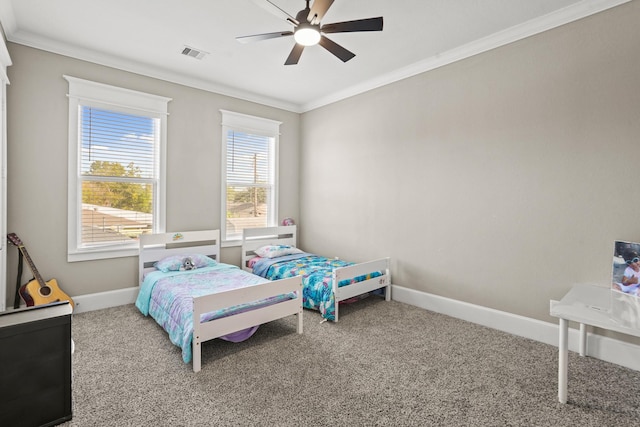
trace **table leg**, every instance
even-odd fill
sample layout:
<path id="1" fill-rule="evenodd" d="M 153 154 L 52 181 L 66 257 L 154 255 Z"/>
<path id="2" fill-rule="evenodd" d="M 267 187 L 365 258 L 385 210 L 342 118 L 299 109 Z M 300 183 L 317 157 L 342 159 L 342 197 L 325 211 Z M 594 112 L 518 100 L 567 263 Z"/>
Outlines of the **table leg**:
<path id="1" fill-rule="evenodd" d="M 567 401 L 568 366 L 568 320 L 560 318 L 559 325 L 559 348 L 558 371 L 558 398 L 560 403 L 566 403 Z"/>
<path id="2" fill-rule="evenodd" d="M 579 352 L 580 356 L 585 356 L 586 354 L 586 342 L 587 337 L 586 326 L 584 323 L 580 323 L 580 335 L 579 348 Z"/>

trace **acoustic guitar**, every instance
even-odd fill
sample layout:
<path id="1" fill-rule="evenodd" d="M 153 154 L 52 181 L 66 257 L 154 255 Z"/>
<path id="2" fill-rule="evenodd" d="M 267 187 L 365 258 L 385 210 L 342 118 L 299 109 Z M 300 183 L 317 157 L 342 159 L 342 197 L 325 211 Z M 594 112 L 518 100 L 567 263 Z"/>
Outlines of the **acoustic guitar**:
<path id="1" fill-rule="evenodd" d="M 34 280 L 20 287 L 19 293 L 25 302 L 27 306 L 41 305 L 59 301 L 69 301 L 73 309 L 75 305 L 71 297 L 61 290 L 54 278 L 45 282 L 37 269 L 20 238 L 15 233 L 11 233 L 6 236 L 10 242 L 18 248 L 26 260 L 34 276 Z"/>

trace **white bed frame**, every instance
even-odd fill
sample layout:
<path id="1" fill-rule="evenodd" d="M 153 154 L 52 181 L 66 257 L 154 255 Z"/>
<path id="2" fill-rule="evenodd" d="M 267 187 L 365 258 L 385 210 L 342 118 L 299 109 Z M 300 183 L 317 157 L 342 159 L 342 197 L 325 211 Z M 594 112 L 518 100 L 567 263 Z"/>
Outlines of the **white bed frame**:
<path id="1" fill-rule="evenodd" d="M 335 323 L 339 319 L 339 302 L 357 296 L 385 287 L 385 301 L 391 301 L 391 284 L 390 261 L 389 257 L 334 269 L 332 283 L 335 300 Z M 242 268 L 250 272 L 252 268 L 248 267 L 248 261 L 257 256 L 254 251 L 259 248 L 266 245 L 288 245 L 297 247 L 297 225 L 243 229 L 242 250 Z M 368 280 L 353 283 L 347 286 L 338 287 L 338 282 L 381 270 L 382 275 Z"/>
<path id="2" fill-rule="evenodd" d="M 297 331 L 299 335 L 303 333 L 302 286 L 300 277 L 271 282 L 266 285 L 257 285 L 194 298 L 193 317 L 194 323 L 192 351 L 193 357 L 193 372 L 201 371 L 201 343 L 234 332 L 292 315 L 298 315 Z M 140 235 L 139 278 L 141 284 L 145 272 L 154 270 L 153 263 L 167 256 L 188 253 L 197 253 L 206 255 L 219 262 L 220 250 L 220 230 L 206 230 L 202 231 L 177 232 L 158 234 Z M 198 321 L 202 314 L 231 306 L 285 294 L 296 291 L 296 298 L 242 313 L 202 323 Z"/>

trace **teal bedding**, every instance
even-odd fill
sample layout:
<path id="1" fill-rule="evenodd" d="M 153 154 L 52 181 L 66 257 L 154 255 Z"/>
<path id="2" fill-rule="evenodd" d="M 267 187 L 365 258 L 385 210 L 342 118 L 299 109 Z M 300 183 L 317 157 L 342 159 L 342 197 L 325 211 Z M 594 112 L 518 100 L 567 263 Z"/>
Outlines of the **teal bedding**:
<path id="1" fill-rule="evenodd" d="M 333 292 L 332 281 L 333 271 L 337 268 L 353 265 L 355 263 L 336 259 L 332 259 L 307 253 L 303 253 L 275 258 L 262 258 L 253 265 L 253 273 L 271 280 L 276 280 L 299 276 L 302 276 L 303 294 L 303 307 L 310 309 L 318 310 L 325 319 L 335 321 L 335 296 Z M 339 282 L 338 287 L 346 286 L 352 283 L 359 282 L 383 275 L 378 271 Z"/>
<path id="2" fill-rule="evenodd" d="M 168 332 L 171 342 L 181 348 L 183 361 L 188 364 L 192 358 L 193 314 L 193 298 L 259 284 L 269 284 L 269 280 L 242 270 L 235 266 L 220 263 L 212 267 L 199 268 L 194 270 L 162 272 L 158 270 L 147 274 L 140 288 L 135 305 L 145 316 L 149 315 Z M 201 323 L 262 307 L 296 297 L 295 294 L 286 294 L 262 300 L 249 302 L 208 313 L 202 314 Z M 221 338 L 236 342 L 249 338 L 257 329 L 259 325 L 252 327 Z"/>

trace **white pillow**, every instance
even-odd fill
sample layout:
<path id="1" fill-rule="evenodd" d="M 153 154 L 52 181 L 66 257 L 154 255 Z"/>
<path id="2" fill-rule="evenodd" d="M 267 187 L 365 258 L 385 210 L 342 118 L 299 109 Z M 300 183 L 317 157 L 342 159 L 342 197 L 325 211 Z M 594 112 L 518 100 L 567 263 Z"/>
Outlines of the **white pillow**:
<path id="1" fill-rule="evenodd" d="M 288 245 L 269 245 L 256 249 L 254 252 L 259 256 L 265 258 L 274 258 L 294 254 L 300 254 L 304 252 L 299 249 Z"/>

